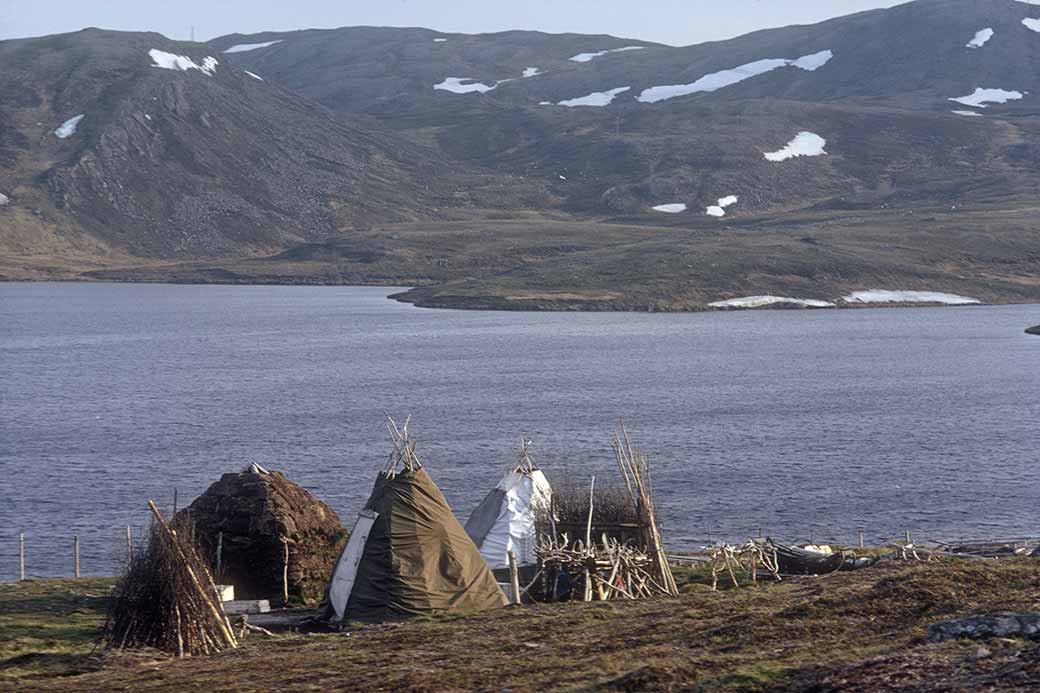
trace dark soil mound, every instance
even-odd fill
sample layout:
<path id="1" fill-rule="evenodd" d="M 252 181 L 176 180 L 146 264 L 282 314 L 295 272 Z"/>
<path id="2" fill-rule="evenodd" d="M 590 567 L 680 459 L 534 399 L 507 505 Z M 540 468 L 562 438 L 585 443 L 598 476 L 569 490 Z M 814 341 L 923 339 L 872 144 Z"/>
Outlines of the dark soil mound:
<path id="1" fill-rule="evenodd" d="M 224 534 L 219 582 L 234 585 L 237 599 L 281 599 L 284 557 L 283 537 L 289 539 L 288 591 L 290 597 L 309 602 L 320 600 L 343 540 L 347 535 L 336 513 L 306 490 L 277 472 L 262 472 L 253 467 L 252 471 L 225 474 L 185 510 L 194 522 L 197 539 L 205 556 L 214 564 L 219 532 Z"/>

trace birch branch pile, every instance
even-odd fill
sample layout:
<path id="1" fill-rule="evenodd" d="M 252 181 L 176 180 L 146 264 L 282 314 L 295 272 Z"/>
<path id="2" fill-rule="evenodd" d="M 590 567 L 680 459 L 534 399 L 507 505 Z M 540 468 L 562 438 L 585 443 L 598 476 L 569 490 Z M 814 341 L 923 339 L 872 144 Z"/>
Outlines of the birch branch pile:
<path id="1" fill-rule="evenodd" d="M 626 488 L 635 506 L 641 527 L 642 538 L 652 562 L 650 570 L 657 583 L 665 594 L 678 595 L 678 589 L 669 566 L 657 520 L 653 496 L 651 468 L 649 461 L 641 452 L 635 449 L 623 422 L 619 422 L 613 442 L 613 447 L 618 467 L 624 479 Z"/>
<path id="2" fill-rule="evenodd" d="M 237 647 L 238 642 L 218 597 L 210 570 L 186 532 L 180 532 L 169 524 L 155 505 L 149 501 L 154 520 L 146 549 L 135 553 L 124 575 L 116 586 L 104 631 L 105 647 L 112 649 L 151 647 L 181 656 L 208 654 Z"/>
<path id="3" fill-rule="evenodd" d="M 589 545 L 580 540 L 572 543 L 564 533 L 558 540 L 542 536 L 536 551 L 546 582 L 553 581 L 545 590 L 546 595 L 556 595 L 561 574 L 567 574 L 571 584 L 571 598 L 586 601 L 603 601 L 621 599 L 632 600 L 670 593 L 655 574 L 655 559 L 645 552 L 603 536 L 600 542 Z"/>
<path id="4" fill-rule="evenodd" d="M 708 551 L 711 561 L 712 591 L 717 591 L 719 575 L 725 571 L 729 576 L 733 587 L 739 587 L 738 573 L 750 582 L 757 582 L 759 568 L 770 575 L 777 581 L 781 581 L 778 558 L 775 548 L 760 542 L 749 541 L 741 547 L 727 544 L 716 544 L 709 547 Z"/>

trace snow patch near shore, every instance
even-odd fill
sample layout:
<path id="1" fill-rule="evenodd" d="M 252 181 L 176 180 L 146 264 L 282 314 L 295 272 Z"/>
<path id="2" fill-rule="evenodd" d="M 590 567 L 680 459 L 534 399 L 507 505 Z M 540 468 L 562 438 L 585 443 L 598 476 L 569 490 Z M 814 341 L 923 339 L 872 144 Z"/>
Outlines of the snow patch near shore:
<path id="1" fill-rule="evenodd" d="M 0 193 L 0 206 L 6 206 L 9 202 L 10 201 L 9 197 L 2 193 Z"/>
<path id="2" fill-rule="evenodd" d="M 435 38 L 434 37 L 433 42 L 438 43 L 443 43 L 448 41 L 448 39 L 446 38 Z"/>
<path id="3" fill-rule="evenodd" d="M 673 214 L 681 213 L 687 210 L 687 205 L 683 203 L 672 203 L 668 204 L 663 204 L 652 207 L 653 210 L 659 212 Z"/>
<path id="4" fill-rule="evenodd" d="M 599 57 L 613 53 L 624 52 L 644 49 L 644 46 L 629 46 L 619 48 L 587 53 L 580 53 L 569 58 L 570 61 L 582 63 L 589 62 Z"/>
<path id="5" fill-rule="evenodd" d="M 529 78 L 543 74 L 544 74 L 539 67 L 528 67 L 523 70 L 522 75 L 523 78 Z"/>
<path id="6" fill-rule="evenodd" d="M 249 71 L 244 71 L 246 75 L 247 75 L 255 79 L 260 81 L 264 81 L 263 78 Z"/>
<path id="7" fill-rule="evenodd" d="M 1022 99 L 1024 95 L 1023 92 L 1013 90 L 1009 91 L 1004 89 L 984 88 L 978 87 L 972 94 L 961 97 L 951 98 L 948 100 L 958 103 L 969 106 L 981 108 L 986 108 L 986 103 L 995 103 L 1002 104 L 1009 101 Z"/>
<path id="8" fill-rule="evenodd" d="M 594 92 L 585 96 L 567 100 L 561 101 L 556 105 L 571 107 L 583 106 L 602 107 L 610 104 L 616 96 L 629 90 L 631 87 L 625 86 L 602 92 Z"/>
<path id="9" fill-rule="evenodd" d="M 223 51 L 224 54 L 245 52 L 268 47 L 282 42 L 282 40 L 275 40 L 269 42 L 246 44 L 236 44 Z"/>
<path id="10" fill-rule="evenodd" d="M 782 149 L 774 152 L 763 153 L 766 159 L 773 162 L 781 162 L 791 158 L 806 156 L 812 157 L 824 155 L 827 153 L 824 149 L 827 141 L 822 137 L 812 132 L 802 131 Z"/>
<path id="11" fill-rule="evenodd" d="M 192 59 L 186 56 L 181 56 L 151 48 L 149 55 L 153 61 L 153 67 L 178 71 L 187 71 L 191 69 L 198 70 L 212 77 L 219 63 L 212 57 L 208 57 L 204 58 L 201 65 L 196 64 Z"/>
<path id="12" fill-rule="evenodd" d="M 963 116 L 972 117 L 982 117 L 982 114 L 974 111 L 957 110 L 953 110 L 952 113 Z"/>
<path id="13" fill-rule="evenodd" d="M 81 121 L 85 118 L 85 114 L 80 114 L 67 120 L 52 133 L 59 139 L 65 139 L 70 137 L 75 134 Z"/>
<path id="14" fill-rule="evenodd" d="M 712 92 L 783 67 L 794 67 L 807 71 L 814 71 L 827 64 L 833 57 L 833 51 L 825 50 L 795 59 L 765 59 L 752 62 L 730 69 L 708 74 L 689 84 L 667 85 L 654 86 L 644 90 L 637 98 L 640 102 L 651 103 L 702 92 Z"/>
<path id="15" fill-rule="evenodd" d="M 872 290 L 852 292 L 842 298 L 846 303 L 938 303 L 948 305 L 961 305 L 980 304 L 978 300 L 972 298 L 949 293 L 920 291 Z"/>
<path id="16" fill-rule="evenodd" d="M 738 202 L 739 198 L 735 195 L 731 195 L 719 199 L 717 205 L 709 206 L 706 210 L 707 215 L 715 217 L 723 217 L 726 213 L 726 208 Z"/>
<path id="17" fill-rule="evenodd" d="M 986 44 L 994 35 L 995 31 L 991 28 L 986 28 L 976 32 L 975 37 L 965 46 L 968 48 L 980 48 Z"/>
<path id="18" fill-rule="evenodd" d="M 813 299 L 803 299 L 766 295 L 730 299 L 709 303 L 707 307 L 716 308 L 757 308 L 772 305 L 784 304 L 815 308 L 822 308 L 835 307 L 835 303 Z"/>

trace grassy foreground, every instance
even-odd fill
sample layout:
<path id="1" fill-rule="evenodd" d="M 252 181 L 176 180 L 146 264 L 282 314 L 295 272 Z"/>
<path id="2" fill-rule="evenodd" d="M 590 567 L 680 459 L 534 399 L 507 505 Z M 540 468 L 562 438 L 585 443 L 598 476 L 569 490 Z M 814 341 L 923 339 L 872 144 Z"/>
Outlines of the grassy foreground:
<path id="1" fill-rule="evenodd" d="M 1040 643 L 1010 639 L 932 644 L 923 639 L 930 622 L 986 612 L 1040 610 L 1040 561 L 1032 558 L 995 561 L 948 561 L 925 563 L 887 563 L 858 572 L 788 580 L 710 593 L 703 572 L 682 571 L 680 597 L 633 602 L 525 606 L 462 618 L 436 619 L 362 627 L 345 634 L 252 636 L 235 652 L 178 661 L 156 653 L 91 658 L 91 641 L 101 624 L 110 580 L 37 581 L 0 587 L 0 689 L 95 690 L 267 690 L 623 690 L 1035 690 L 1040 684 Z"/>

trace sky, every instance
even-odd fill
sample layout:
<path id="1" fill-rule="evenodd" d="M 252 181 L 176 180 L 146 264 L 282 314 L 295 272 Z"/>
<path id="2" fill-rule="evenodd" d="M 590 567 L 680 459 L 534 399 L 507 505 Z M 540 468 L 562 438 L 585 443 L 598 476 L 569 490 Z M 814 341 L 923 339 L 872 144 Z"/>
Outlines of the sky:
<path id="1" fill-rule="evenodd" d="M 36 36 L 74 31 L 91 25 L 108 29 L 157 31 L 173 39 L 188 40 L 194 25 L 196 40 L 206 40 L 223 34 L 361 25 L 396 26 L 420 26 L 447 32 L 475 33 L 522 29 L 552 32 L 603 33 L 675 45 L 684 45 L 733 37 L 758 29 L 814 22 L 863 10 L 898 5 L 906 0 L 298 0 L 275 2 L 264 0 L 169 0 L 165 2 L 134 0 L 0 0 L 0 39 Z"/>

